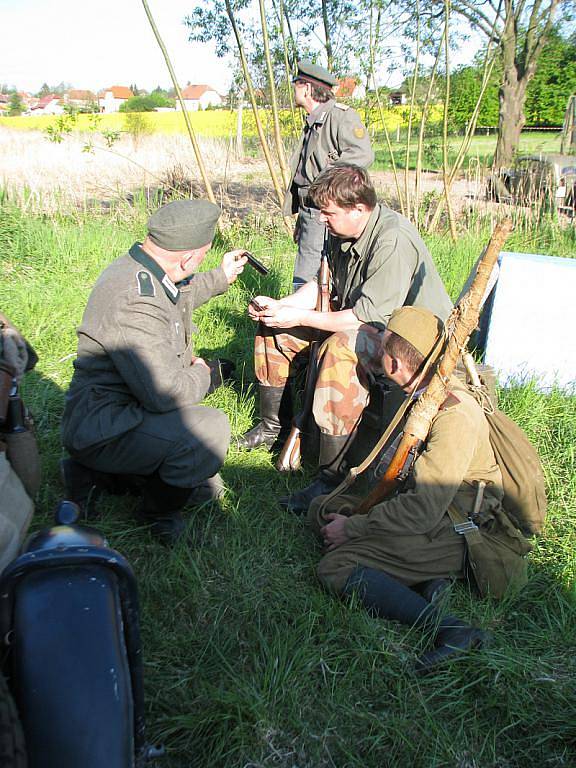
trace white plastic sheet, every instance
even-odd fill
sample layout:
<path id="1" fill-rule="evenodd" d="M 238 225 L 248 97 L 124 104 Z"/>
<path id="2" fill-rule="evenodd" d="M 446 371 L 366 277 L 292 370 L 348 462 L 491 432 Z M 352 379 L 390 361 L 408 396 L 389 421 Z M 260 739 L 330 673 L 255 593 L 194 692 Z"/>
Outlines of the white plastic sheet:
<path id="1" fill-rule="evenodd" d="M 545 391 L 556 385 L 569 392 L 576 392 L 576 259 L 502 251 L 500 258 L 500 271 L 487 328 L 484 361 L 496 369 L 499 381 L 504 386 L 534 379 L 539 390 Z"/>

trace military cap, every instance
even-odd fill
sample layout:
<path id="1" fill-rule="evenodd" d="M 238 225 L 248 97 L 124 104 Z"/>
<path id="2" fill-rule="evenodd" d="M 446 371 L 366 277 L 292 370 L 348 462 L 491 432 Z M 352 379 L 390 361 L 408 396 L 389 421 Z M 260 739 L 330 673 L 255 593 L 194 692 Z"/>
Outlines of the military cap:
<path id="1" fill-rule="evenodd" d="M 297 74 L 293 79 L 293 83 L 301 80 L 315 84 L 325 88 L 331 88 L 338 83 L 338 79 L 326 69 L 319 65 L 313 63 L 309 60 L 300 60 L 297 65 Z"/>
<path id="2" fill-rule="evenodd" d="M 387 325 L 387 330 L 393 332 L 407 341 L 419 352 L 426 358 L 433 349 L 444 327 L 443 322 L 429 310 L 423 307 L 405 306 L 394 310 Z"/>
<path id="3" fill-rule="evenodd" d="M 189 250 L 199 248 L 211 242 L 214 236 L 216 224 L 221 212 L 219 207 L 207 200 L 187 200 L 174 201 L 163 206 L 151 215 L 147 224 L 150 239 L 158 246 L 169 251 Z"/>

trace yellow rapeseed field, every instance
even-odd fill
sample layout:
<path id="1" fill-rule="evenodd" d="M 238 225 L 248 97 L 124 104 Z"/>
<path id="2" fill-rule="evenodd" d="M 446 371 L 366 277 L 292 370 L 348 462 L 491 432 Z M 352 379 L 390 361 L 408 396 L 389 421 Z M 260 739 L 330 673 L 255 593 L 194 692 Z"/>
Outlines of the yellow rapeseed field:
<path id="1" fill-rule="evenodd" d="M 208 110 L 189 113 L 194 130 L 200 135 L 217 138 L 228 137 L 234 135 L 236 128 L 236 113 L 229 110 Z M 142 113 L 153 131 L 166 134 L 178 134 L 186 132 L 185 122 L 181 111 Z M 0 124 L 13 129 L 26 130 L 45 130 L 48 126 L 55 125 L 58 118 L 54 116 L 24 116 L 20 117 L 0 117 Z M 98 130 L 124 130 L 126 113 L 98 114 Z M 75 131 L 89 131 L 94 123 L 94 115 L 80 114 L 76 118 Z"/>
<path id="2" fill-rule="evenodd" d="M 237 116 L 235 111 L 220 109 L 189 113 L 194 132 L 201 136 L 212 138 L 229 138 L 235 136 Z M 186 133 L 185 121 L 180 111 L 142 113 L 151 133 L 172 134 L 181 134 Z M 98 121 L 97 130 L 126 130 L 126 113 L 94 115 L 78 114 L 74 130 L 81 132 L 93 130 L 94 118 Z M 55 125 L 58 118 L 54 116 L 24 116 L 22 117 L 0 117 L 0 125 L 19 130 L 43 130 L 50 126 Z M 389 132 L 408 124 L 408 107 L 388 107 L 384 113 L 384 121 Z M 245 109 L 243 115 L 243 132 L 246 137 L 257 136 L 254 117 L 250 109 Z M 372 133 L 382 131 L 382 120 L 378 111 L 372 108 L 367 121 Z M 286 109 L 280 114 L 283 131 L 290 134 L 292 125 L 289 113 Z M 269 110 L 262 109 L 259 113 L 266 131 L 271 132 L 271 116 Z M 441 118 L 441 107 L 435 105 L 430 111 L 429 122 L 438 122 Z M 363 119 L 367 117 L 363 109 L 359 109 Z M 420 116 L 416 110 L 415 121 Z"/>

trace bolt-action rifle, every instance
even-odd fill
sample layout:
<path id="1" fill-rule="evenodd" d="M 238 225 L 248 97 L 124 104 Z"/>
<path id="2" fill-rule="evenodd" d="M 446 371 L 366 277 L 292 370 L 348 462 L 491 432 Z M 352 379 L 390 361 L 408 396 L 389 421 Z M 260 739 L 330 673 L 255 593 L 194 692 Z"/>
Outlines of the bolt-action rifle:
<path id="1" fill-rule="evenodd" d="M 385 473 L 377 484 L 354 512 L 356 514 L 366 514 L 376 504 L 387 498 L 408 475 L 427 437 L 433 420 L 446 398 L 447 382 L 457 363 L 459 356 L 465 353 L 468 340 L 478 323 L 479 316 L 488 283 L 500 251 L 512 228 L 512 223 L 509 219 L 496 226 L 486 250 L 478 263 L 475 275 L 468 290 L 460 299 L 446 322 L 447 337 L 442 357 L 431 380 L 425 391 L 418 399 L 412 408 L 406 422 L 399 445 Z"/>
<path id="2" fill-rule="evenodd" d="M 311 413 L 318 371 L 320 341 L 311 341 L 309 348 L 309 361 L 306 373 L 302 410 L 294 417 L 291 430 L 279 456 L 276 467 L 281 472 L 297 471 L 301 465 L 301 442 L 302 432 Z M 315 311 L 324 312 L 330 311 L 330 294 L 328 256 L 327 251 L 328 236 L 326 232 L 324 239 L 320 266 L 318 274 L 318 296 Z"/>

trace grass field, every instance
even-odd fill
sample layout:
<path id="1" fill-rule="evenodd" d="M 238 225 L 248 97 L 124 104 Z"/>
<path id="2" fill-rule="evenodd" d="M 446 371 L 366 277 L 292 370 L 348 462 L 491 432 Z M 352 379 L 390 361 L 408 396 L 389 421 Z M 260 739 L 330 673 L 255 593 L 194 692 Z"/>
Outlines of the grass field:
<path id="1" fill-rule="evenodd" d="M 533 768 L 567 768 L 576 765 L 576 622 L 575 599 L 576 504 L 576 399 L 556 392 L 544 396 L 528 385 L 502 394 L 501 405 L 523 426 L 538 447 L 544 463 L 550 502 L 547 528 L 530 557 L 530 582 L 523 592 L 498 604 L 479 600 L 461 585 L 452 590 L 449 606 L 462 617 L 490 629 L 494 636 L 492 648 L 469 656 L 432 677 L 417 680 L 409 669 L 423 642 L 419 633 L 368 617 L 359 607 L 342 604 L 321 591 L 313 573 L 320 551 L 299 519 L 287 516 L 275 502 L 287 489 L 301 486 L 311 472 L 287 479 L 278 475 L 267 452 L 241 452 L 232 447 L 222 472 L 229 489 L 221 509 L 213 505 L 190 511 L 190 539 L 170 552 L 161 547 L 132 519 L 133 500 L 106 498 L 97 525 L 132 563 L 139 580 L 149 738 L 167 745 L 166 768 Z M 45 474 L 34 528 L 46 523 L 62 492 L 56 467 L 62 454 L 58 432 L 64 392 L 71 377 L 76 333 L 90 289 L 102 268 L 144 234 L 145 211 L 124 208 L 106 214 L 64 213 L 50 217 L 25 212 L 0 193 L 0 308 L 18 324 L 41 356 L 37 369 L 26 377 L 23 396 L 35 414 Z M 243 228 L 229 230 L 217 238 L 208 267 L 233 245 L 247 247 L 272 267 L 268 279 L 248 271 L 229 291 L 197 312 L 199 354 L 209 357 L 225 354 L 237 361 L 238 384 L 218 390 L 206 401 L 225 410 L 237 435 L 251 425 L 254 413 L 251 364 L 253 329 L 244 309 L 255 292 L 282 293 L 290 282 L 293 245 L 274 228 L 247 221 Z M 462 235 L 455 247 L 442 235 L 428 241 L 451 294 L 455 296 L 487 237 L 485 231 Z M 518 231 L 508 245 L 509 249 L 575 255 L 574 228 L 560 234 L 552 223 L 532 232 Z"/>

